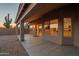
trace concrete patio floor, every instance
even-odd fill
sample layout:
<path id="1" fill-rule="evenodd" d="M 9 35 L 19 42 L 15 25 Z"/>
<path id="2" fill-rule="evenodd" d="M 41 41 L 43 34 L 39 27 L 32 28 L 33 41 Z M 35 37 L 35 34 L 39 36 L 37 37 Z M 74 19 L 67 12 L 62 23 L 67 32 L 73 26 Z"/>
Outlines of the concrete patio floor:
<path id="1" fill-rule="evenodd" d="M 43 38 L 37 37 L 33 37 L 32 35 L 28 34 L 26 35 L 25 36 L 25 41 L 23 42 L 21 42 L 24 47 L 30 56 L 79 56 L 79 48 L 71 46 L 61 46 L 56 44 L 42 39 Z"/>
<path id="2" fill-rule="evenodd" d="M 0 35 L 0 56 L 28 56 L 28 52 L 27 54 L 25 50 L 23 47 L 19 41 L 19 39 L 18 41 L 16 35 Z"/>

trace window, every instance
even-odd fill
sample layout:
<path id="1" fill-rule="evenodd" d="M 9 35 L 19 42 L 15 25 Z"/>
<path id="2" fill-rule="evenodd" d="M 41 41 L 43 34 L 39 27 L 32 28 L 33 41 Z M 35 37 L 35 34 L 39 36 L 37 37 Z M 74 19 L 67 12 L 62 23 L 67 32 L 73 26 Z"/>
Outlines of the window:
<path id="1" fill-rule="evenodd" d="M 35 25 L 30 25 L 30 29 L 35 29 Z"/>
<path id="2" fill-rule="evenodd" d="M 64 18 L 64 37 L 71 37 L 72 35 L 72 30 L 71 27 L 72 29 L 71 22 L 71 18 Z"/>
<path id="3" fill-rule="evenodd" d="M 32 25 L 30 25 L 30 29 L 32 29 Z"/>
<path id="4" fill-rule="evenodd" d="M 42 27 L 42 24 L 38 24 L 38 36 L 41 36 L 43 34 L 42 29 L 43 31 Z"/>
<path id="5" fill-rule="evenodd" d="M 44 30 L 46 34 L 50 34 L 50 21 L 45 21 L 44 24 Z"/>
<path id="6" fill-rule="evenodd" d="M 42 24 L 40 24 L 39 27 L 39 29 L 42 29 Z"/>
<path id="7" fill-rule="evenodd" d="M 53 36 L 57 36 L 58 34 L 58 19 L 52 19 L 54 20 L 50 20 L 50 34 Z"/>
<path id="8" fill-rule="evenodd" d="M 20 28 L 20 24 L 19 23 L 18 28 Z"/>

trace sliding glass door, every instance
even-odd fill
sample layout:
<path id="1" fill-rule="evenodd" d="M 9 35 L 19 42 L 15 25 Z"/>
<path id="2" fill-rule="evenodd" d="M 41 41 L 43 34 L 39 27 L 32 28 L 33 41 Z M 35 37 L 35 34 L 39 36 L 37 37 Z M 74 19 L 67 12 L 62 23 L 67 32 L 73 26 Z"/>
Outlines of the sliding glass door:
<path id="1" fill-rule="evenodd" d="M 72 45 L 73 44 L 72 33 L 72 22 L 71 18 L 64 18 L 64 33 L 63 31 L 64 35 L 63 33 L 64 38 L 63 41 L 64 45 Z"/>

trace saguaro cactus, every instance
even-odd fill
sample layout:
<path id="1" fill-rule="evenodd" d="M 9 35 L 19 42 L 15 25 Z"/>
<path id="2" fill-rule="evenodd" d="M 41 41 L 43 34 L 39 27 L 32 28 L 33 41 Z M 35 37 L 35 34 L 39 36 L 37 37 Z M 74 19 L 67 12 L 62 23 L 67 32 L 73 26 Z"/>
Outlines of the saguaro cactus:
<path id="1" fill-rule="evenodd" d="M 5 16 L 5 20 L 4 25 L 6 28 L 10 28 L 10 25 L 12 21 L 12 17 L 10 20 L 9 16 L 10 18 L 9 12 L 7 16 Z"/>

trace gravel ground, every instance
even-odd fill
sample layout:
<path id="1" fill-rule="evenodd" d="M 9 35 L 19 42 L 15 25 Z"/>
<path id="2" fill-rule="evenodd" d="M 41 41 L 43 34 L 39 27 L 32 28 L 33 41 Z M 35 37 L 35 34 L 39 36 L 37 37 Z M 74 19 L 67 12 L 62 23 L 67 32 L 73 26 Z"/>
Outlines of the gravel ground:
<path id="1" fill-rule="evenodd" d="M 23 47 L 20 42 L 15 35 L 7 35 L 3 36 L 0 36 L 0 56 L 28 56 L 28 54 Z"/>

